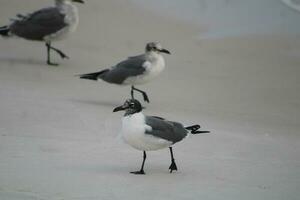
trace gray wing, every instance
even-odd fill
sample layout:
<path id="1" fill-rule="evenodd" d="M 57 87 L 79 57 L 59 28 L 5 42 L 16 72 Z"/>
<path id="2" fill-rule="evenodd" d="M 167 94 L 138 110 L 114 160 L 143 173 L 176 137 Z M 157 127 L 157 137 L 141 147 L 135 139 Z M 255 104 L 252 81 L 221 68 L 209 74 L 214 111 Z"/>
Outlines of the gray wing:
<path id="1" fill-rule="evenodd" d="M 145 56 L 143 55 L 139 55 L 141 56 L 130 57 L 126 60 L 119 63 L 115 66 L 105 73 L 101 74 L 99 78 L 100 78 L 108 82 L 118 84 L 122 84 L 126 79 L 130 77 L 139 75 L 144 73 L 145 71 L 145 67 L 144 69 L 143 65 L 146 60 Z"/>
<path id="2" fill-rule="evenodd" d="M 188 131 L 184 128 L 182 124 L 175 122 L 164 120 L 163 118 L 150 116 L 146 116 L 145 121 L 148 126 L 152 127 L 152 130 L 147 130 L 146 133 L 147 134 L 164 139 L 172 142 L 173 144 L 180 141 L 187 136 Z"/>
<path id="3" fill-rule="evenodd" d="M 49 7 L 51 8 L 45 8 L 37 11 L 27 16 L 23 16 L 13 22 L 10 26 L 10 30 L 13 34 L 26 39 L 33 40 L 43 40 L 44 37 L 48 35 L 52 34 L 60 30 L 66 26 L 68 25 L 64 22 L 65 15 L 61 14 L 58 8 L 54 7 Z"/>

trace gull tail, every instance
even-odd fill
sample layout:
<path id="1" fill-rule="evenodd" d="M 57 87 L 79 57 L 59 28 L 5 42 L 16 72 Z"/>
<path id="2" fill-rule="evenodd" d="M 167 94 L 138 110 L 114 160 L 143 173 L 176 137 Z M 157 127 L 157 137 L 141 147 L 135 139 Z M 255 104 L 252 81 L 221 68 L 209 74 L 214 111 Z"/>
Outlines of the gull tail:
<path id="1" fill-rule="evenodd" d="M 97 81 L 101 75 L 109 71 L 109 69 L 108 69 L 98 72 L 85 74 L 77 75 L 78 76 L 82 79 L 94 80 Z"/>
<path id="2" fill-rule="evenodd" d="M 10 35 L 10 30 L 8 26 L 2 26 L 4 27 L 0 27 L 0 35 L 4 37 L 9 37 Z"/>
<path id="3" fill-rule="evenodd" d="M 192 134 L 199 134 L 206 133 L 210 133 L 210 131 L 197 131 L 202 127 L 199 125 L 195 125 L 187 127 L 184 128 L 192 132 L 190 133 Z"/>

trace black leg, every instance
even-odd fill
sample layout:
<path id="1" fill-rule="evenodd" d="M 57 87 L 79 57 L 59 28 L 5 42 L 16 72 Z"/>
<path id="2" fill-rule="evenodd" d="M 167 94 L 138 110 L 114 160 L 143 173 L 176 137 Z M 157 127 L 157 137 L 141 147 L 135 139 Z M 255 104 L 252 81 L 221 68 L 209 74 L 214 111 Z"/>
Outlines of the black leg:
<path id="1" fill-rule="evenodd" d="M 51 46 L 50 47 L 50 48 L 60 55 L 61 58 L 64 59 L 69 59 L 69 57 L 64 53 L 60 50 Z"/>
<path id="2" fill-rule="evenodd" d="M 144 175 L 145 174 L 144 170 L 144 166 L 146 158 L 146 153 L 147 152 L 143 151 L 143 160 L 142 165 L 140 170 L 138 171 L 130 172 L 133 174 L 140 175 Z"/>
<path id="3" fill-rule="evenodd" d="M 148 97 L 146 93 L 146 92 L 143 91 L 134 87 L 133 85 L 132 87 L 132 93 L 133 91 L 134 90 L 139 92 L 143 95 L 144 101 L 145 101 L 149 103 L 150 102 Z"/>
<path id="4" fill-rule="evenodd" d="M 173 154 L 173 152 L 172 147 L 169 147 L 171 156 L 171 164 L 169 168 L 171 174 L 173 170 L 176 170 L 177 172 L 177 168 Z"/>
<path id="5" fill-rule="evenodd" d="M 135 87 L 131 86 L 131 98 L 134 99 L 134 90 L 133 92 L 134 89 L 133 88 Z"/>
<path id="6" fill-rule="evenodd" d="M 47 64 L 53 66 L 58 66 L 58 64 L 54 63 L 51 62 L 50 57 L 51 43 L 52 42 L 46 42 L 47 52 Z"/>

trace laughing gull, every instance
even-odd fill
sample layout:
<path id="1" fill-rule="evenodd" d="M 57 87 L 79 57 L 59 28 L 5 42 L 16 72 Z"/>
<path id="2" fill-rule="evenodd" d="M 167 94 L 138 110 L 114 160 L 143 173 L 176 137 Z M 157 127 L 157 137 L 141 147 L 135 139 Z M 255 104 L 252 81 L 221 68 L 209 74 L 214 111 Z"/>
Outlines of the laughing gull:
<path id="1" fill-rule="evenodd" d="M 51 46 L 51 42 L 65 38 L 70 33 L 75 31 L 78 25 L 79 19 L 77 7 L 72 4 L 71 2 L 85 3 L 83 0 L 55 0 L 55 6 L 41 9 L 32 13 L 25 15 L 18 14 L 16 19 L 12 19 L 12 23 L 6 26 L 0 27 L 0 35 L 8 37 L 9 36 L 17 36 L 29 40 L 37 41 L 41 41 L 45 42 L 47 49 L 47 64 L 50 65 L 57 65 L 57 64 L 50 62 L 50 50 L 52 50 L 59 54 L 63 58 L 70 58 L 62 52 L 62 51 Z"/>
<path id="2" fill-rule="evenodd" d="M 134 99 L 129 99 L 121 106 L 117 107 L 112 111 L 115 112 L 125 110 L 125 114 L 122 120 L 122 127 L 121 132 L 123 140 L 131 146 L 136 149 L 143 151 L 143 160 L 142 165 L 140 170 L 132 172 L 130 173 L 137 174 L 145 174 L 144 170 L 144 166 L 146 158 L 146 151 L 152 151 L 161 149 L 169 147 L 171 158 L 171 164 L 169 168 L 170 172 L 177 169 L 173 153 L 172 145 L 184 139 L 189 133 L 194 134 L 205 133 L 209 133 L 209 131 L 197 131 L 200 127 L 199 125 L 195 125 L 187 127 L 185 127 L 180 123 L 166 120 L 160 117 L 154 116 L 145 116 L 142 112 L 142 107 L 139 101 Z"/>
<path id="3" fill-rule="evenodd" d="M 109 83 L 121 85 L 131 85 L 131 98 L 135 99 L 134 98 L 134 91 L 138 91 L 143 95 L 144 101 L 149 102 L 149 98 L 145 92 L 133 86 L 136 85 L 145 83 L 151 80 L 162 72 L 165 67 L 165 62 L 163 56 L 160 54 L 163 53 L 170 54 L 170 52 L 162 47 L 159 43 L 155 42 L 147 43 L 145 50 L 145 54 L 140 55 L 131 57 L 127 59 L 108 69 L 93 73 L 79 75 L 81 79 L 97 80 L 101 79 Z"/>

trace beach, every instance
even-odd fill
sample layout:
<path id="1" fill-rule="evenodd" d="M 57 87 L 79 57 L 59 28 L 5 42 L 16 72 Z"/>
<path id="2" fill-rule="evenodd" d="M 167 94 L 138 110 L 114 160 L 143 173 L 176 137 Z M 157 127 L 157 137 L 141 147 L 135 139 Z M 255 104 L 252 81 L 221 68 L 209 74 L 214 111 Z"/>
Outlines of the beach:
<path id="1" fill-rule="evenodd" d="M 209 32 L 207 27 L 145 8 L 129 0 L 88 0 L 85 5 L 78 5 L 80 16 L 80 23 L 77 31 L 69 39 L 53 44 L 71 56 L 69 60 L 61 60 L 58 56 L 54 56 L 54 61 L 60 63 L 59 67 L 46 66 L 46 49 L 43 43 L 32 42 L 14 38 L 0 40 L 0 200 L 41 200 L 156 199 L 212 199 L 249 199 L 295 200 L 299 198 L 300 174 L 299 146 L 300 142 L 300 78 L 300 36 L 296 30 L 291 33 L 275 32 L 268 34 L 264 31 L 259 34 L 236 34 L 225 37 L 207 37 Z M 211 134 L 193 135 L 174 146 L 174 152 L 179 171 L 171 174 L 167 171 L 170 161 L 168 149 L 148 153 L 145 169 L 147 176 L 134 176 L 128 172 L 135 170 L 141 165 L 142 153 L 123 143 L 119 135 L 122 114 L 111 112 L 115 107 L 121 105 L 130 95 L 130 88 L 105 83 L 81 80 L 75 75 L 104 69 L 128 57 L 143 53 L 145 44 L 151 41 L 158 41 L 173 54 L 166 57 L 166 70 L 154 81 L 138 87 L 149 94 L 150 104 L 143 103 L 145 114 L 159 116 L 189 125 L 198 123 L 206 130 L 210 130 Z M 29 12 L 47 5 L 51 5 L 51 1 L 26 0 L 26 4 L 16 0 L 2 0 L 0 11 L 0 26 L 9 23 L 8 19 L 18 13 Z"/>

